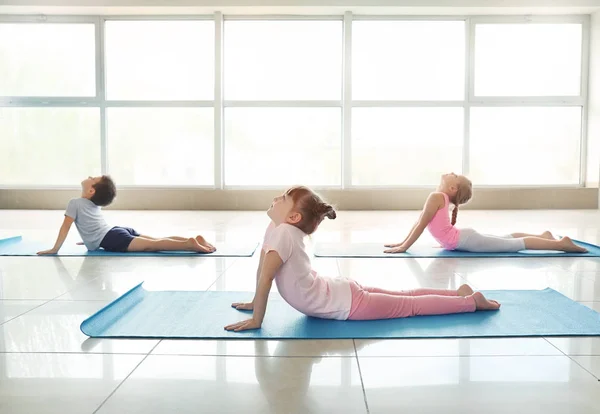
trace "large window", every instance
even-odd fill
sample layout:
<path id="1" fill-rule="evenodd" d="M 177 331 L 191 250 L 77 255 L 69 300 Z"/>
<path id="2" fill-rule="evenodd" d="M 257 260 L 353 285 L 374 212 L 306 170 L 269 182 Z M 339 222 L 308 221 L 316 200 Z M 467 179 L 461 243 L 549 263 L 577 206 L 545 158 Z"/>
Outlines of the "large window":
<path id="1" fill-rule="evenodd" d="M 110 100 L 156 100 L 160 101 L 173 100 L 212 100 L 214 95 L 214 22 L 210 21 L 107 21 L 105 27 L 106 71 L 106 97 Z"/>
<path id="2" fill-rule="evenodd" d="M 583 25 L 579 23 L 534 22 L 528 23 L 499 23 L 493 22 L 474 23 L 474 64 L 472 101 L 478 105 L 471 108 L 470 129 L 469 171 L 475 184 L 500 185 L 571 185 L 580 183 L 581 155 L 584 105 L 582 87 Z"/>
<path id="3" fill-rule="evenodd" d="M 352 97 L 357 100 L 463 100 L 465 92 L 464 88 L 465 74 L 465 21 L 355 21 L 352 26 Z"/>
<path id="4" fill-rule="evenodd" d="M 341 179 L 342 111 L 341 107 L 343 63 L 342 21 L 236 21 L 225 21 L 224 36 L 224 93 L 226 101 L 224 115 L 224 181 L 226 186 L 284 186 L 301 183 L 317 186 L 340 186 Z"/>
<path id="5" fill-rule="evenodd" d="M 354 108 L 352 114 L 352 184 L 357 185 L 377 186 L 418 185 L 430 185 L 438 182 L 441 174 L 450 171 L 462 171 L 463 127 L 463 108 L 400 108 Z"/>
<path id="6" fill-rule="evenodd" d="M 581 127 L 581 107 L 477 107 L 471 109 L 471 175 L 475 183 L 514 185 L 530 184 L 547 185 L 556 184 L 560 185 L 577 183 L 579 174 L 580 135 Z"/>
<path id="7" fill-rule="evenodd" d="M 582 24 L 475 24 L 475 96 L 580 96 L 581 76 L 582 38 Z"/>
<path id="8" fill-rule="evenodd" d="M 586 143 L 588 22 L 585 16 L 388 18 L 363 16 L 260 17 L 242 18 L 217 14 L 201 17 L 156 17 L 138 18 L 50 16 L 43 22 L 32 16 L 0 16 L 0 186 L 76 186 L 84 176 L 110 172 L 121 186 L 240 188 L 284 187 L 295 184 L 339 188 L 435 186 L 444 172 L 466 173 L 477 186 L 578 185 L 600 166 L 584 164 L 590 159 L 597 163 L 599 157 L 585 157 Z"/>
<path id="9" fill-rule="evenodd" d="M 95 24 L 43 24 L 21 23 L 0 23 L 0 96 L 41 96 L 54 97 L 65 96 L 92 97 L 96 95 L 95 65 Z"/>
<path id="10" fill-rule="evenodd" d="M 226 122 L 225 131 L 226 143 L 225 150 L 226 162 L 225 179 L 227 184 L 235 186 L 270 185 L 283 186 L 300 183 L 308 185 L 340 185 L 341 110 L 337 108 L 228 108 L 226 112 Z"/>
<path id="11" fill-rule="evenodd" d="M 340 100 L 342 92 L 342 21 L 234 21 L 225 21 L 224 64 L 224 88 L 226 100 L 282 100 Z"/>
<path id="12" fill-rule="evenodd" d="M 442 172 L 462 170 L 464 115 L 462 104 L 457 103 L 465 100 L 465 21 L 355 21 L 352 26 L 352 91 L 353 105 L 351 124 L 351 182 L 352 186 L 382 186 L 431 185 L 437 183 Z"/>
<path id="13" fill-rule="evenodd" d="M 2 160 L 0 164 L 0 178 L 2 185 L 25 186 L 77 185 L 83 178 L 100 173 L 100 110 L 96 108 L 57 108 L 5 107 L 0 109 L 0 152 Z"/>
<path id="14" fill-rule="evenodd" d="M 88 99 L 94 99 L 96 95 L 95 24 L 91 22 L 53 23 L 39 24 L 23 21 L 8 22 L 0 21 L 0 185 L 11 186 L 60 186 L 77 185 L 85 177 L 101 172 L 101 116 L 99 107 L 85 107 Z"/>
<path id="15" fill-rule="evenodd" d="M 213 185 L 214 161 L 213 153 L 214 139 L 213 108 L 119 108 L 107 108 L 108 168 L 120 185 L 202 185 L 209 186 Z"/>
<path id="16" fill-rule="evenodd" d="M 107 169 L 121 185 L 200 186 L 214 186 L 214 181 L 214 83 L 215 31 L 214 22 L 209 20 L 149 21 L 109 21 L 105 25 L 106 87 L 107 109 L 106 113 Z M 181 107 L 181 100 L 187 107 Z"/>

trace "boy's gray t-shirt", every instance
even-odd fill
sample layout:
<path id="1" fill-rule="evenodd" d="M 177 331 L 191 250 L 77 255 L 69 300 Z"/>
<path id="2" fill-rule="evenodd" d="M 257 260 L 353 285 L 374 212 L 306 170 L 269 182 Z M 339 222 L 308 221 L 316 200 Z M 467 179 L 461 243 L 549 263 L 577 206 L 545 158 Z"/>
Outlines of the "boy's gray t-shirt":
<path id="1" fill-rule="evenodd" d="M 65 214 L 74 219 L 74 222 L 83 242 L 88 250 L 98 250 L 103 239 L 112 227 L 107 224 L 101 212 L 101 208 L 88 199 L 84 198 L 77 198 L 69 201 Z"/>

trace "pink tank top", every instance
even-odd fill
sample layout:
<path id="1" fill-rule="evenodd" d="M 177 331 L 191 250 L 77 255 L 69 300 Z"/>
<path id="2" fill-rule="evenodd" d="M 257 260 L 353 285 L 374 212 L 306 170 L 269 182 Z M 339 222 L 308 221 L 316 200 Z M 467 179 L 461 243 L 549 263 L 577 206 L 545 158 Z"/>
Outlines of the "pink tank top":
<path id="1" fill-rule="evenodd" d="M 460 230 L 452 226 L 449 211 L 449 198 L 447 194 L 442 193 L 445 201 L 444 206 L 438 210 L 430 222 L 427 227 L 431 234 L 442 247 L 447 250 L 454 250 L 458 246 Z"/>

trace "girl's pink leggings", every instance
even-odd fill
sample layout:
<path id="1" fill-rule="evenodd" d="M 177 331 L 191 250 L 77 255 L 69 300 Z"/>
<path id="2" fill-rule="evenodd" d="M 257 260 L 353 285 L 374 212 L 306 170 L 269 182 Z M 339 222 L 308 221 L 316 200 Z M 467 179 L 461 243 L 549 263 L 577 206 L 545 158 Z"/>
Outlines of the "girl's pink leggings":
<path id="1" fill-rule="evenodd" d="M 382 289 L 362 286 L 351 280 L 352 303 L 348 320 L 367 320 L 401 318 L 419 315 L 436 315 L 473 312 L 477 309 L 473 296 L 464 297 L 458 296 L 455 290 L 431 289 L 418 289 L 407 291 L 390 291 Z"/>

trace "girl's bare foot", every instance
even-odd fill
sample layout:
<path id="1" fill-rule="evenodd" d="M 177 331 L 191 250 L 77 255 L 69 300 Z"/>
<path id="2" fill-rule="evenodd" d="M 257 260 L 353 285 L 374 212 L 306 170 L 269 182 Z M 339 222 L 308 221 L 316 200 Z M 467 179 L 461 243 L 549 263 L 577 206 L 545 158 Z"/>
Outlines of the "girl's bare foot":
<path id="1" fill-rule="evenodd" d="M 494 300 L 487 300 L 481 292 L 476 292 L 472 295 L 475 301 L 476 305 L 476 310 L 497 310 L 501 307 L 500 303 Z"/>
<path id="2" fill-rule="evenodd" d="M 458 296 L 462 296 L 464 297 L 472 295 L 474 292 L 472 288 L 468 285 L 466 284 L 462 284 L 457 290 L 457 292 Z"/>
<path id="3" fill-rule="evenodd" d="M 569 237 L 562 237 L 559 242 L 560 245 L 565 252 L 571 252 L 586 253 L 588 250 L 584 248 L 575 244 Z"/>
<path id="4" fill-rule="evenodd" d="M 187 250 L 195 251 L 199 251 L 199 245 L 195 238 L 188 238 L 185 244 Z"/>
<path id="5" fill-rule="evenodd" d="M 199 235 L 195 237 L 196 242 L 202 246 L 206 247 L 210 252 L 212 252 L 216 251 L 216 249 L 213 245 L 209 243 L 200 235 Z"/>

